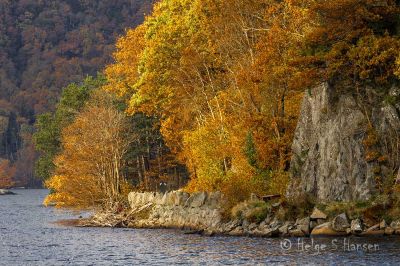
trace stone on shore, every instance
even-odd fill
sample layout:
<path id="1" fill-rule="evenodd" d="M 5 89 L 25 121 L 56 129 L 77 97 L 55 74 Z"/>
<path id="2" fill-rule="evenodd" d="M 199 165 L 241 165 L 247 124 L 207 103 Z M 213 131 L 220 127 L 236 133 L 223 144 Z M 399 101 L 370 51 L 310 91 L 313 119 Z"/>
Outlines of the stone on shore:
<path id="1" fill-rule="evenodd" d="M 324 221 L 327 217 L 327 215 L 317 208 L 314 208 L 314 209 L 310 217 L 313 220 L 324 219 Z"/>
<path id="2" fill-rule="evenodd" d="M 257 229 L 256 231 L 258 235 L 258 236 L 267 237 L 278 237 L 280 234 L 279 228 L 264 228 L 263 230 Z"/>
<path id="3" fill-rule="evenodd" d="M 128 198 L 132 210 L 117 216 L 113 213 L 92 219 L 95 225 L 115 227 L 125 226 L 139 228 L 179 228 L 199 232 L 205 236 L 209 236 L 225 234 L 233 236 L 285 237 L 328 236 L 344 236 L 352 234 L 362 236 L 378 236 L 400 234 L 400 220 L 391 222 L 390 227 L 385 220 L 377 220 L 371 225 L 365 220 L 357 219 L 350 221 L 346 213 L 341 213 L 331 220 L 327 220 L 328 216 L 316 207 L 310 216 L 289 221 L 281 220 L 271 211 L 263 221 L 257 222 L 242 217 L 224 222 L 222 218 L 222 207 L 223 197 L 220 192 L 199 192 L 190 194 L 179 190 L 168 192 L 164 194 L 151 192 L 130 192 Z"/>
<path id="4" fill-rule="evenodd" d="M 285 224 L 280 227 L 279 226 L 279 230 L 278 228 L 279 232 L 282 236 L 286 236 L 289 235 L 289 230 L 292 229 L 293 226 L 292 225 L 290 222 L 286 222 Z"/>
<path id="5" fill-rule="evenodd" d="M 9 190 L 5 189 L 0 189 L 0 195 L 15 195 L 15 193 Z"/>
<path id="6" fill-rule="evenodd" d="M 240 226 L 237 227 L 228 233 L 228 235 L 235 236 L 243 236 L 244 234 L 244 229 Z"/>
<path id="7" fill-rule="evenodd" d="M 335 217 L 332 221 L 332 229 L 339 232 L 346 232 L 347 228 L 351 227 L 346 214 L 344 213 L 341 214 Z"/>
<path id="8" fill-rule="evenodd" d="M 384 230 L 385 235 L 393 235 L 395 231 L 394 229 L 390 227 L 386 227 Z"/>
<path id="9" fill-rule="evenodd" d="M 347 235 L 347 232 L 341 232 L 335 231 L 332 227 L 332 222 L 326 222 L 326 223 L 319 225 L 314 228 L 311 233 L 312 236 L 342 236 Z"/>
<path id="10" fill-rule="evenodd" d="M 354 219 L 356 220 L 352 220 L 351 223 L 350 230 L 351 228 L 351 233 L 355 234 L 359 234 L 362 233 L 363 229 L 363 225 L 361 220 L 359 219 Z"/>
<path id="11" fill-rule="evenodd" d="M 220 208 L 220 205 L 222 196 L 221 192 L 217 191 L 218 192 L 213 192 L 209 193 L 208 198 L 208 203 L 210 208 L 212 209 L 216 209 Z"/>
<path id="12" fill-rule="evenodd" d="M 175 194 L 175 206 L 183 206 L 186 202 L 190 195 L 188 193 L 180 191 L 177 191 Z"/>
<path id="13" fill-rule="evenodd" d="M 390 227 L 394 229 L 395 230 L 400 230 L 400 220 L 395 220 L 397 221 L 393 221 L 390 225 Z"/>
<path id="14" fill-rule="evenodd" d="M 328 223 L 324 223 L 317 226 L 311 231 L 311 235 L 314 236 L 337 236 L 338 234 L 339 233 L 332 229 L 332 223 L 330 222 L 326 222 Z"/>
<path id="15" fill-rule="evenodd" d="M 303 231 L 299 229 L 293 229 L 295 230 L 290 230 L 289 233 L 290 236 L 295 237 L 304 237 L 305 235 Z"/>
<path id="16" fill-rule="evenodd" d="M 305 235 L 309 235 L 310 233 L 310 217 L 305 217 L 307 218 L 299 219 L 296 221 L 297 229 L 301 230 Z"/>

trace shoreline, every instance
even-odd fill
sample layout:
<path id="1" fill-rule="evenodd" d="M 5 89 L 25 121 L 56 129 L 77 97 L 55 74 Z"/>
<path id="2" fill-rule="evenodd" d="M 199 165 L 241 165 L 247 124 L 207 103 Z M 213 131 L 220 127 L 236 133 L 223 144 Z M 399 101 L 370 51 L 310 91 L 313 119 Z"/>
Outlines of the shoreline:
<path id="1" fill-rule="evenodd" d="M 78 218 L 58 220 L 51 223 L 61 226 L 70 227 L 79 227 L 102 228 L 117 228 L 140 229 L 161 230 L 159 229 L 168 230 L 176 230 L 181 232 L 186 235 L 198 235 L 208 237 L 220 236 L 227 237 L 241 237 L 260 238 L 258 237 L 267 238 L 276 238 L 280 239 L 289 238 L 330 238 L 334 239 L 338 237 L 345 238 L 353 238 L 353 237 L 362 239 L 363 238 L 400 238 L 400 232 L 390 234 L 380 233 L 367 233 L 367 231 L 363 231 L 362 233 L 356 234 L 348 233 L 350 234 L 344 234 L 340 232 L 337 234 L 281 234 L 275 235 L 263 234 L 248 232 L 237 233 L 227 232 L 218 232 L 212 231 L 206 228 L 204 229 L 197 229 L 177 227 L 159 226 L 131 226 L 133 225 L 125 226 L 110 226 L 107 224 L 93 224 L 91 217 L 87 218 Z"/>
<path id="2" fill-rule="evenodd" d="M 258 221 L 252 221 L 246 213 L 255 211 L 246 205 L 245 211 L 241 210 L 239 217 L 223 221 L 221 213 L 221 193 L 217 192 L 212 193 L 200 192 L 190 194 L 180 191 L 173 191 L 165 194 L 149 192 L 131 192 L 128 197 L 130 208 L 116 211 L 114 210 L 99 212 L 88 218 L 61 221 L 57 224 L 81 227 L 103 227 L 149 229 L 176 229 L 181 230 L 186 234 L 198 234 L 206 236 L 239 236 L 280 238 L 287 237 L 312 237 L 316 236 L 343 237 L 355 236 L 360 237 L 383 237 L 400 235 L 400 220 L 392 221 L 388 223 L 384 220 L 373 222 L 357 218 L 350 219 L 345 212 L 330 218 L 322 211 L 315 207 L 310 215 L 289 220 L 279 219 L 277 213 L 282 206 L 278 204 L 273 204 L 266 217 Z"/>

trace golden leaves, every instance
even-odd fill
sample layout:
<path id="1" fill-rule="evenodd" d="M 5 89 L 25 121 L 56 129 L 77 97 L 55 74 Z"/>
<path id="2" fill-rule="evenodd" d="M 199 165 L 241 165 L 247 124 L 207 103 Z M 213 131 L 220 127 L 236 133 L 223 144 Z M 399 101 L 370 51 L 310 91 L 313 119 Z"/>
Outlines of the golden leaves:
<path id="1" fill-rule="evenodd" d="M 88 208 L 97 207 L 103 204 L 119 200 L 125 181 L 122 170 L 125 163 L 124 156 L 131 141 L 135 136 L 129 133 L 126 116 L 115 108 L 113 98 L 105 91 L 100 89 L 95 91 L 87 105 L 70 125 L 62 130 L 62 142 L 63 150 L 56 158 L 54 162 L 56 166 L 55 173 L 44 185 L 54 191 L 45 199 L 45 204 L 55 203 L 57 207 L 82 208 Z"/>
<path id="2" fill-rule="evenodd" d="M 269 178 L 271 192 L 282 193 L 288 178 L 286 172 L 288 168 L 291 154 L 291 144 L 297 121 L 303 91 L 308 88 L 338 73 L 351 78 L 356 75 L 361 79 L 371 79 L 382 82 L 393 77 L 395 59 L 398 55 L 398 37 L 373 36 L 374 31 L 368 27 L 369 23 L 388 20 L 395 13 L 392 2 L 378 10 L 368 3 L 357 0 L 314 1 L 298 0 L 211 1 L 165 0 L 156 4 L 153 14 L 147 18 L 138 35 L 142 40 L 130 39 L 131 32 L 121 39 L 117 47 L 116 63 L 108 68 L 112 87 L 125 86 L 132 89 L 119 89 L 122 93 L 130 96 L 129 105 L 131 114 L 139 111 L 158 115 L 161 120 L 161 131 L 167 144 L 190 169 L 192 176 L 190 190 L 214 190 L 229 187 L 229 179 L 234 183 L 242 181 L 253 190 L 252 182 L 263 176 L 263 183 Z M 254 150 L 258 168 L 250 165 L 243 150 L 249 133 L 254 139 Z M 133 42 L 140 42 L 140 49 L 135 50 Z M 140 70 L 132 74 L 131 69 Z"/>

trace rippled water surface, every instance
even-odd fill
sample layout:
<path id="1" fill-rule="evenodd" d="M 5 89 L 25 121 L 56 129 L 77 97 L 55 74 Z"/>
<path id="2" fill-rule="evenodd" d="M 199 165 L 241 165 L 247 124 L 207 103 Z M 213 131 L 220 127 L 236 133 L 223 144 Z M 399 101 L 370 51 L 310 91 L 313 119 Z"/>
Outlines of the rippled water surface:
<path id="1" fill-rule="evenodd" d="M 260 264 L 293 265 L 297 264 L 360 265 L 370 264 L 395 265 L 400 263 L 400 237 L 383 238 L 347 238 L 329 239 L 319 238 L 312 241 L 308 239 L 273 239 L 238 237 L 204 237 L 196 235 L 185 235 L 181 231 L 169 230 L 149 230 L 66 227 L 52 223 L 60 219 L 73 218 L 73 214 L 58 211 L 51 208 L 45 208 L 40 204 L 47 193 L 47 190 L 15 190 L 18 195 L 0 196 L 0 265 L 98 265 L 171 264 L 205 264 L 209 265 L 222 264 L 228 264 L 235 265 L 239 264 L 254 265 Z"/>

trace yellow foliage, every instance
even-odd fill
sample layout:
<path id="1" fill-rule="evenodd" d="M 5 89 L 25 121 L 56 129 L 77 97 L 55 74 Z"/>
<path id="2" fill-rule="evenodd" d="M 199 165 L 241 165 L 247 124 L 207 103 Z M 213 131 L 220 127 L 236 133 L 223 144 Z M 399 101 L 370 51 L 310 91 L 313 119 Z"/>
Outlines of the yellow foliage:
<path id="1" fill-rule="evenodd" d="M 134 87 L 139 76 L 139 70 L 138 65 L 144 46 L 144 38 L 145 28 L 143 24 L 134 29 L 129 29 L 126 34 L 126 35 L 117 40 L 116 47 L 116 51 L 113 55 L 116 63 L 108 65 L 104 71 L 108 81 L 109 81 L 105 88 L 106 89 L 113 92 L 122 97 L 134 92 Z"/>
<path id="2" fill-rule="evenodd" d="M 44 200 L 44 206 L 53 205 L 59 208 L 72 208 L 81 209 L 97 207 L 103 203 L 104 195 L 96 179 L 92 176 L 78 176 L 68 177 L 59 175 L 55 175 L 45 182 L 45 186 L 52 191 Z"/>
<path id="3" fill-rule="evenodd" d="M 118 42 L 114 56 L 116 63 L 106 68 L 106 74 L 110 81 L 108 88 L 115 90 L 121 95 L 130 94 L 129 107 L 131 113 L 141 111 L 157 115 L 161 118 L 161 131 L 167 144 L 188 167 L 193 177 L 186 190 L 224 190 L 230 196 L 241 199 L 256 191 L 261 194 L 267 191 L 266 172 L 273 170 L 280 173 L 286 170 L 290 156 L 290 145 L 297 119 L 301 97 L 299 81 L 293 59 L 299 52 L 302 41 L 300 36 L 308 30 L 305 23 L 307 8 L 298 1 L 271 2 L 266 0 L 246 2 L 235 0 L 217 2 L 213 1 L 165 0 L 156 4 L 152 15 L 147 17 L 144 24 L 138 29 L 128 31 Z M 254 151 L 257 165 L 250 165 L 246 152 L 246 137 L 250 132 L 254 137 Z M 281 193 L 287 178 L 282 173 L 269 180 L 277 184 L 269 186 Z"/>
<path id="4" fill-rule="evenodd" d="M 45 204 L 56 204 L 54 206 L 81 209 L 97 207 L 103 207 L 107 204 L 117 202 L 122 198 L 126 200 L 128 185 L 125 180 L 122 171 L 125 163 L 123 155 L 127 152 L 130 141 L 134 136 L 130 135 L 125 115 L 115 108 L 112 96 L 102 90 L 94 92 L 87 106 L 77 116 L 74 122 L 62 130 L 62 142 L 63 150 L 56 158 L 54 162 L 56 166 L 55 173 L 45 184 L 52 192 L 45 200 Z"/>
<path id="5" fill-rule="evenodd" d="M 242 1 L 238 0 L 215 1 L 208 0 L 162 0 L 155 5 L 153 14 L 147 17 L 143 25 L 136 29 L 128 31 L 119 41 L 114 55 L 116 63 L 107 67 L 106 74 L 110 81 L 108 88 L 129 97 L 129 113 L 143 112 L 158 116 L 161 121 L 161 132 L 168 146 L 189 169 L 192 179 L 186 189 L 190 191 L 203 190 L 221 190 L 234 201 L 245 199 L 252 192 L 285 194 L 292 143 L 304 90 L 345 70 L 345 80 L 351 83 L 355 79 L 382 82 L 392 78 L 399 46 L 398 38 L 387 34 L 377 37 L 368 27 L 372 23 L 397 13 L 392 1 L 384 8 L 376 11 L 371 4 L 356 0 L 318 1 L 288 0 L 281 1 L 259 0 Z M 346 25 L 340 17 L 353 21 L 354 25 Z M 245 141 L 249 135 L 252 139 L 251 143 Z M 400 64 L 397 58 L 397 70 Z"/>

